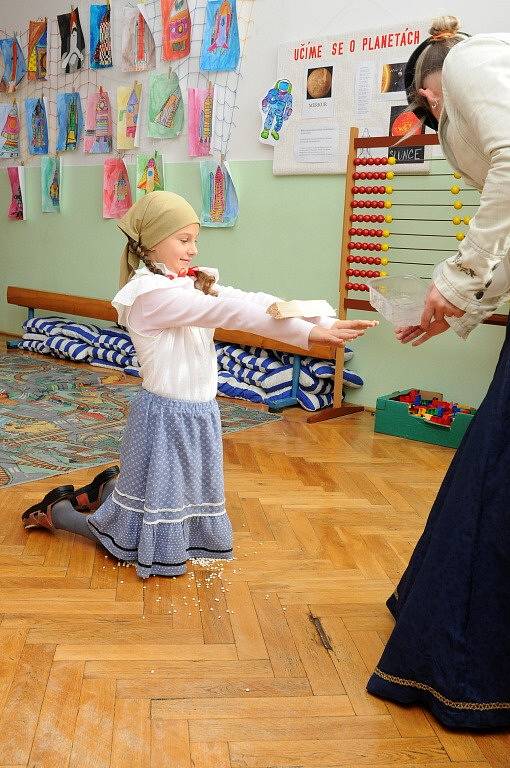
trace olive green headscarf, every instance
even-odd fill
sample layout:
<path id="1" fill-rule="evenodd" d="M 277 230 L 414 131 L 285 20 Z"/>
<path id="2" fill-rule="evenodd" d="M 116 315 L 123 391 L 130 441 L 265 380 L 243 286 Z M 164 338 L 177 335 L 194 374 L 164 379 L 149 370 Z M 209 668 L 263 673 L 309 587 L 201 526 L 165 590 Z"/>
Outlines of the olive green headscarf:
<path id="1" fill-rule="evenodd" d="M 191 224 L 199 223 L 199 218 L 190 204 L 182 197 L 174 193 L 163 191 L 155 191 L 147 194 L 133 205 L 125 215 L 119 220 L 118 225 L 123 232 L 136 243 L 150 249 L 174 233 Z M 120 270 L 120 287 L 124 286 L 132 276 L 139 265 L 140 259 L 129 247 L 127 242 L 121 257 Z"/>

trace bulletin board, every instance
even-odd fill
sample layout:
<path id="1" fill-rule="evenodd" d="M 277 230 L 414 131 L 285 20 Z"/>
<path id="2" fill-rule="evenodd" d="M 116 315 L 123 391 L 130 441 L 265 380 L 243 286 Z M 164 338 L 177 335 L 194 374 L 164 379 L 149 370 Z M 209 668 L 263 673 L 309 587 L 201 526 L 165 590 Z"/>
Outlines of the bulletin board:
<path id="1" fill-rule="evenodd" d="M 407 103 L 403 79 L 405 64 L 413 50 L 428 36 L 429 21 L 424 20 L 398 26 L 352 32 L 282 44 L 278 50 L 277 78 L 291 83 L 292 111 L 281 127 L 274 149 L 273 172 L 277 175 L 338 174 L 345 173 L 349 140 L 349 128 L 354 125 L 359 128 L 360 137 L 387 135 L 391 133 L 403 135 L 411 126 L 409 112 L 399 117 Z M 423 157 L 416 157 L 418 163 L 423 161 Z"/>

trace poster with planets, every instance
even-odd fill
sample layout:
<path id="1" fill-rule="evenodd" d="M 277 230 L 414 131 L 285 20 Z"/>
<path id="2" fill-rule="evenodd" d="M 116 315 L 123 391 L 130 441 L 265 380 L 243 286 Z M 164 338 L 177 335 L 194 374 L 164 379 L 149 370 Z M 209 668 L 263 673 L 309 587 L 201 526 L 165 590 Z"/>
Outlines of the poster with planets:
<path id="1" fill-rule="evenodd" d="M 367 29 L 316 38 L 305 37 L 299 41 L 281 44 L 278 51 L 277 78 L 259 103 L 262 118 L 259 141 L 273 145 L 273 172 L 277 175 L 339 174 L 345 172 L 350 128 L 356 126 L 363 137 L 394 135 L 410 122 L 399 114 L 407 103 L 403 79 L 404 64 L 414 49 L 427 37 L 428 22 L 424 19 L 378 29 Z M 417 157 L 412 163 L 420 163 L 423 171 L 428 165 Z"/>

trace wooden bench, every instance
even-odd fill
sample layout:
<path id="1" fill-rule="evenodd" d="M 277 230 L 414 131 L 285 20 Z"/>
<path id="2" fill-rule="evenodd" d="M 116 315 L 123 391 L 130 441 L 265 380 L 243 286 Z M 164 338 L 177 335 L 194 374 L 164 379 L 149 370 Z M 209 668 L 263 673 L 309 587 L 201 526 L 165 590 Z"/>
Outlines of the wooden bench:
<path id="1" fill-rule="evenodd" d="M 26 307 L 29 319 L 35 316 L 36 309 L 117 323 L 117 313 L 108 300 L 8 286 L 7 291 L 7 300 L 9 304 Z M 274 402 L 270 405 L 270 411 L 278 411 L 290 406 L 298 404 L 297 396 L 301 361 L 302 357 L 312 357 L 318 359 L 338 360 L 338 354 L 335 348 L 325 345 L 315 345 L 307 350 L 251 333 L 235 331 L 217 328 L 214 335 L 216 341 L 243 346 L 253 346 L 292 354 L 294 358 L 291 396 Z M 336 366 L 333 395 L 334 399 L 333 408 L 327 408 L 309 415 L 308 422 L 314 422 L 334 418 L 363 410 L 362 406 L 342 405 L 343 359 L 342 354 L 342 366 Z M 7 344 L 8 349 L 18 348 L 20 340 L 9 340 Z"/>

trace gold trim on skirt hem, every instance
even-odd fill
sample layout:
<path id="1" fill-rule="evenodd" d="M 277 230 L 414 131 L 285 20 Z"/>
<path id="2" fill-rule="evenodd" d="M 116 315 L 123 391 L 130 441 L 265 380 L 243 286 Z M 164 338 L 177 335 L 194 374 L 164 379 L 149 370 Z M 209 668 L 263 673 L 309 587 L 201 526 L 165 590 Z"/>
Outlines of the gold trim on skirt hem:
<path id="1" fill-rule="evenodd" d="M 386 681 L 400 685 L 414 688 L 428 692 L 445 705 L 453 709 L 466 710 L 486 711 L 493 710 L 503 710 L 510 709 L 510 702 L 489 702 L 483 703 L 454 701 L 447 698 L 431 687 L 423 683 L 398 677 L 385 673 L 377 667 L 373 673 Z"/>

